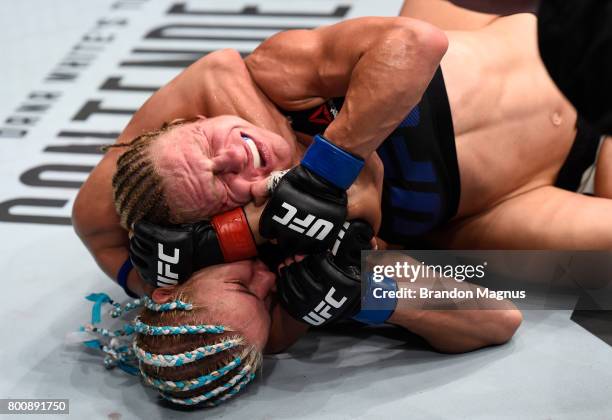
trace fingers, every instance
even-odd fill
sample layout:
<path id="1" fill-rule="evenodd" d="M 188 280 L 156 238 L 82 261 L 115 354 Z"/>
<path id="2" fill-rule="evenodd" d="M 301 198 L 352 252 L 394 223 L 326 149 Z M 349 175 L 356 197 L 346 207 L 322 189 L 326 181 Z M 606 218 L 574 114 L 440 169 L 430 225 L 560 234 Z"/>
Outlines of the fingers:
<path id="1" fill-rule="evenodd" d="M 268 194 L 271 194 L 275 190 L 283 176 L 288 172 L 288 170 L 285 170 L 281 171 L 276 171 L 271 173 L 267 180 L 266 186 L 267 188 Z"/>
<path id="2" fill-rule="evenodd" d="M 287 171 L 288 170 L 282 171 L 276 171 L 271 173 L 269 177 L 256 182 L 252 185 L 251 190 L 251 195 L 253 196 L 255 205 L 259 206 L 263 205 L 272 192 L 276 189 L 280 181 Z"/>
<path id="3" fill-rule="evenodd" d="M 268 179 L 263 179 L 256 182 L 251 186 L 251 193 L 255 206 L 261 206 L 265 203 L 269 196 Z"/>
<path id="4" fill-rule="evenodd" d="M 296 255 L 287 257 L 283 262 L 278 265 L 277 271 L 280 275 L 282 269 L 289 266 L 294 263 L 296 262 L 300 262 L 307 256 L 298 254 Z"/>
<path id="5" fill-rule="evenodd" d="M 378 250 L 378 245 L 377 238 L 373 236 L 370 242 L 371 246 L 371 249 L 375 251 Z"/>

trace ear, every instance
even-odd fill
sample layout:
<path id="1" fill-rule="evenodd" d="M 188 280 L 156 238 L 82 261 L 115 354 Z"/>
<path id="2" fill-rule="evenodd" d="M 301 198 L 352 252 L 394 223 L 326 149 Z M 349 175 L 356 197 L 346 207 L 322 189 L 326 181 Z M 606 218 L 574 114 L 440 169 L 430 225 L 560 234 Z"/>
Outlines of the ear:
<path id="1" fill-rule="evenodd" d="M 167 303 L 175 299 L 176 291 L 174 285 L 173 286 L 165 287 L 156 288 L 151 295 L 153 301 L 158 304 L 162 304 Z"/>

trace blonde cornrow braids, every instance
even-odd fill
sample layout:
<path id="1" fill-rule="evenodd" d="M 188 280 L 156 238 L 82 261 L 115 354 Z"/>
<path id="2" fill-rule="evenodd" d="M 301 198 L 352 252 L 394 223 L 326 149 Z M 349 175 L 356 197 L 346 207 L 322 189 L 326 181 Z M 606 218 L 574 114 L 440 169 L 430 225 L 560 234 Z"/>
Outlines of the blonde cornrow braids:
<path id="1" fill-rule="evenodd" d="M 194 120 L 177 120 L 165 125 L 159 130 L 152 131 L 144 134 L 127 143 L 108 146 L 105 150 L 113 148 L 126 148 L 125 152 L 120 156 L 117 162 L 117 168 L 112 181 L 116 209 L 120 217 L 120 223 L 125 229 L 130 229 L 133 224 L 142 219 L 155 223 L 164 223 L 169 221 L 170 213 L 166 198 L 163 191 L 161 179 L 154 167 L 150 152 L 151 144 L 160 136 L 175 127 Z"/>
<path id="2" fill-rule="evenodd" d="M 134 140 L 117 161 L 117 170 L 113 178 L 113 185 L 115 205 L 120 218 L 121 225 L 126 229 L 130 229 L 133 223 L 142 219 L 148 220 L 154 223 L 161 223 L 169 220 L 169 211 L 162 187 L 162 182 L 153 165 L 149 152 L 151 141 L 156 137 L 145 135 Z"/>

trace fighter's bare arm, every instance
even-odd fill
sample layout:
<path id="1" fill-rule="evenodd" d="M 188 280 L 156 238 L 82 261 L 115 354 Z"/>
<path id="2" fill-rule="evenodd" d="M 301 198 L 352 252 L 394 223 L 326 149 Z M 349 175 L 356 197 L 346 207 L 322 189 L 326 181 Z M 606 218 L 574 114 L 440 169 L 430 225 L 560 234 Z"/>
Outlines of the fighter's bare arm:
<path id="1" fill-rule="evenodd" d="M 419 297 L 408 299 L 398 299 L 396 308 L 387 322 L 420 336 L 438 351 L 448 353 L 460 353 L 475 350 L 483 347 L 503 344 L 511 339 L 522 322 L 522 314 L 511 301 L 490 299 L 477 301 L 473 299 L 459 300 L 447 300 L 420 298 L 419 289 L 423 287 L 433 290 L 448 290 L 455 288 L 474 291 L 482 287 L 466 282 L 457 282 L 450 278 L 441 278 L 435 279 L 419 278 L 414 282 L 398 282 L 398 288 L 414 290 Z M 298 340 L 306 331 L 305 325 L 293 319 L 286 313 L 273 313 L 271 333 L 267 348 L 268 352 L 281 352 Z M 398 257 L 396 253 L 387 255 L 388 262 L 381 260 L 376 263 L 393 264 L 404 261 L 414 264 L 419 262 L 408 256 Z"/>
<path id="2" fill-rule="evenodd" d="M 341 147 L 363 157 L 368 157 L 399 124 L 406 115 L 419 101 L 447 49 L 448 42 L 444 33 L 430 24 L 409 18 L 397 17 L 389 18 L 369 17 L 349 20 L 333 25 L 310 30 L 294 30 L 280 33 L 263 42 L 245 61 L 255 81 L 278 106 L 290 110 L 304 109 L 318 105 L 327 98 L 345 96 L 345 102 L 337 117 L 325 131 L 324 135 Z"/>
<path id="3" fill-rule="evenodd" d="M 459 309 L 437 310 L 402 308 L 397 309 L 389 322 L 402 327 L 426 340 L 436 350 L 447 353 L 460 353 L 470 351 L 489 346 L 504 344 L 511 339 L 522 322 L 522 313 L 517 309 Z M 504 301 L 508 305 L 513 305 L 509 302 Z"/>
<path id="4" fill-rule="evenodd" d="M 474 291 L 482 287 L 465 281 L 459 282 L 451 278 L 437 278 L 419 277 L 412 281 L 398 280 L 398 288 L 414 291 L 416 298 L 398 299 L 396 309 L 387 322 L 405 329 L 420 336 L 438 351 L 453 353 L 465 352 L 488 346 L 502 344 L 510 340 L 522 322 L 522 314 L 510 300 L 481 299 L 448 300 L 423 298 L 420 292 L 422 287 L 431 291 L 459 289 Z M 394 265 L 398 262 L 407 262 L 411 264 L 419 264 L 419 262 L 407 255 L 385 254 L 376 264 Z"/>
<path id="5" fill-rule="evenodd" d="M 239 54 L 233 50 L 222 50 L 203 57 L 158 91 L 140 108 L 118 138 L 116 143 L 124 143 L 147 131 L 160 128 L 163 123 L 180 118 L 191 118 L 199 115 L 210 116 L 229 114 L 240 116 L 259 126 L 267 128 L 284 136 L 294 136 L 287 122 L 270 101 L 253 82 Z M 111 181 L 121 149 L 111 149 L 92 172 L 80 190 L 73 208 L 73 225 L 77 233 L 103 271 L 111 278 L 116 278 L 119 269 L 127 257 L 128 234 L 121 226 L 114 205 Z M 128 285 L 134 292 L 142 294 L 146 290 L 134 269 L 128 279 Z"/>
<path id="6" fill-rule="evenodd" d="M 291 31 L 273 37 L 246 60 L 250 74 L 236 51 L 224 50 L 210 54 L 197 62 L 152 96 L 135 115 L 116 142 L 125 142 L 146 131 L 158 128 L 164 123 L 174 119 L 227 114 L 237 115 L 286 137 L 294 136 L 288 123 L 273 104 L 292 109 L 307 107 L 323 98 L 342 95 L 348 90 L 345 106 L 326 134 L 335 139 L 353 141 L 359 151 L 371 152 L 401 120 L 412 106 L 418 102 L 447 46 L 444 34 L 430 25 L 406 18 L 363 18 L 311 31 Z M 119 225 L 112 198 L 111 180 L 120 150 L 115 150 L 108 153 L 91 174 L 77 197 L 73 211 L 73 220 L 76 231 L 104 271 L 113 278 L 127 256 L 128 235 Z M 127 283 L 138 293 L 137 276 L 133 271 Z M 292 49 L 293 41 L 297 42 L 298 49 Z"/>

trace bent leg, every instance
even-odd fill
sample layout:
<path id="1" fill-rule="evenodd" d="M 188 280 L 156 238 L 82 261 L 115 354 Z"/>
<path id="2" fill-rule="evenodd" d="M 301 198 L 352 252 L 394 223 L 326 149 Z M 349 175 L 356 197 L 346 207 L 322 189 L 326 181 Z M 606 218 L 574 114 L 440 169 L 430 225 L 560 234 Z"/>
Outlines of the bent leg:
<path id="1" fill-rule="evenodd" d="M 596 196 L 604 198 L 612 199 L 612 136 L 606 137 L 601 146 L 596 166 L 596 170 L 594 192 Z"/>
<path id="2" fill-rule="evenodd" d="M 436 231 L 431 237 L 432 241 L 440 247 L 458 249 L 546 249 L 569 250 L 612 250 L 612 200 L 604 198 L 581 195 L 550 186 L 545 186 L 509 199 L 481 214 L 453 223 Z"/>
<path id="3" fill-rule="evenodd" d="M 535 13 L 537 6 L 534 0 L 520 0 L 500 2 L 494 2 L 478 0 L 405 0 L 400 11 L 400 16 L 410 17 L 425 21 L 445 30 L 457 30 L 468 31 L 480 29 L 488 25 L 500 16 L 528 12 Z"/>
<path id="4" fill-rule="evenodd" d="M 448 1 L 440 0 L 405 0 L 400 11 L 400 16 L 409 17 L 425 21 L 445 30 L 476 30 L 488 25 L 499 16 L 498 15 L 478 12 L 463 8 Z"/>

